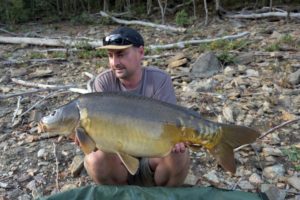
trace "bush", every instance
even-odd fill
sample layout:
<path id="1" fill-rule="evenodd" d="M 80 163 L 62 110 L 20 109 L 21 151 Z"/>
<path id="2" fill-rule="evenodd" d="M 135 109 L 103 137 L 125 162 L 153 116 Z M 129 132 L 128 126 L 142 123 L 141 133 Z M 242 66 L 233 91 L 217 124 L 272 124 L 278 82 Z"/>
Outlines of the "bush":
<path id="1" fill-rule="evenodd" d="M 180 10 L 182 11 L 177 12 L 175 16 L 175 21 L 177 25 L 182 26 L 189 25 L 190 23 L 190 22 L 187 12 L 184 10 Z"/>

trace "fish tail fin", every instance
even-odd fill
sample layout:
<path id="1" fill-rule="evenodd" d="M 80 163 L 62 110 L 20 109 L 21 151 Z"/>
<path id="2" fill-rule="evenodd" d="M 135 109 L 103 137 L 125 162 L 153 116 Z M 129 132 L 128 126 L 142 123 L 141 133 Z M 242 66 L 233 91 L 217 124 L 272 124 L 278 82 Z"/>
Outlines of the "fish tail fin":
<path id="1" fill-rule="evenodd" d="M 236 169 L 236 168 L 233 149 L 245 144 L 251 143 L 255 141 L 259 136 L 260 134 L 257 130 L 247 127 L 243 126 L 231 125 L 222 124 L 221 127 L 221 137 L 219 142 L 213 147 L 209 149 L 209 151 L 217 160 L 220 165 L 226 170 L 230 171 L 231 173 L 235 173 Z"/>

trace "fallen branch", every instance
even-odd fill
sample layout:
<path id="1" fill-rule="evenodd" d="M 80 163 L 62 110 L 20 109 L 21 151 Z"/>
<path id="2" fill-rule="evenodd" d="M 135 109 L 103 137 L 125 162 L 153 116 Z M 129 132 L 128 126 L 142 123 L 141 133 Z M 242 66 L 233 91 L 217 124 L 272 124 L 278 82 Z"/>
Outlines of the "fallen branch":
<path id="1" fill-rule="evenodd" d="M 133 24 L 145 26 L 148 26 L 160 29 L 172 31 L 177 32 L 184 32 L 187 30 L 184 28 L 179 28 L 171 26 L 165 25 L 156 24 L 154 23 L 141 21 L 135 20 L 128 21 L 128 20 L 119 19 L 109 15 L 103 11 L 100 11 L 100 14 L 101 16 L 110 18 L 114 21 L 118 23 L 123 24 L 129 25 Z"/>
<path id="2" fill-rule="evenodd" d="M 290 19 L 296 18 L 300 19 L 300 13 L 296 13 L 280 12 L 269 12 L 267 13 L 260 13 L 246 14 L 242 14 L 226 15 L 223 16 L 230 18 L 249 19 L 253 19 L 262 18 L 273 17 L 288 18 L 286 17 L 292 18 Z"/>
<path id="3" fill-rule="evenodd" d="M 46 88 L 38 89 L 30 91 L 16 93 L 4 95 L 0 95 L 0 99 L 6 99 L 18 96 L 23 96 L 30 95 L 36 93 L 48 91 L 59 90 L 68 89 L 72 86 L 58 86 L 60 87 Z"/>
<path id="4" fill-rule="evenodd" d="M 261 135 L 258 139 L 262 139 L 263 138 L 269 134 L 283 127 L 296 122 L 299 121 L 300 121 L 300 118 L 295 118 L 297 119 L 290 120 L 283 123 L 277 126 L 272 128 L 266 132 Z M 233 150 L 235 151 L 235 152 L 247 146 L 252 145 L 250 144 L 247 144 L 243 145 Z"/>
<path id="5" fill-rule="evenodd" d="M 56 171 L 55 169 L 56 173 L 56 177 L 55 181 L 56 183 L 56 187 L 57 191 L 61 191 L 59 189 L 59 182 L 58 181 L 59 177 L 58 164 L 59 166 L 58 159 L 56 153 L 56 146 L 54 142 L 53 143 L 53 152 L 55 159 L 56 167 Z"/>
<path id="6" fill-rule="evenodd" d="M 20 102 L 21 104 L 22 97 L 19 96 L 18 99 L 17 103 L 17 107 L 14 112 L 12 120 L 12 122 L 13 124 L 16 117 L 20 107 Z"/>
<path id="7" fill-rule="evenodd" d="M 25 81 L 20 79 L 12 78 L 11 80 L 15 83 L 22 85 L 31 87 L 46 88 L 52 88 L 63 87 L 58 85 L 53 85 L 43 84 L 32 82 Z M 62 86 L 65 87 L 73 87 L 76 85 L 70 85 L 68 86 Z"/>
<path id="8" fill-rule="evenodd" d="M 149 48 L 152 49 L 164 49 L 179 48 L 183 48 L 187 45 L 189 45 L 200 44 L 213 42 L 221 40 L 233 40 L 239 38 L 244 37 L 250 34 L 249 32 L 243 32 L 235 35 L 231 35 L 217 38 L 210 39 L 196 40 L 183 41 L 171 44 L 161 45 L 150 45 Z"/>
<path id="9" fill-rule="evenodd" d="M 83 46 L 89 46 L 93 48 L 95 48 L 101 46 L 102 46 L 102 41 L 98 40 L 79 39 L 75 38 L 65 39 L 61 39 L 41 38 L 21 37 L 12 37 L 0 36 L 0 43 L 5 43 L 5 44 L 9 43 L 14 44 L 21 44 L 19 43 L 26 44 L 38 45 L 47 46 L 66 47 L 66 46 L 70 47 Z"/>
<path id="10" fill-rule="evenodd" d="M 22 64 L 26 64 L 33 63 L 33 64 L 40 63 L 52 63 L 65 62 L 68 60 L 64 58 L 52 58 L 50 59 L 33 59 L 25 61 L 10 60 L 1 62 L 0 64 L 6 66 Z"/>
<path id="11" fill-rule="evenodd" d="M 42 89 L 38 89 L 30 91 L 17 93 L 4 95 L 0 95 L 0 99 L 5 99 L 14 97 L 19 96 L 29 95 L 35 93 L 47 91 L 60 90 L 69 90 L 67 91 L 83 94 L 88 93 L 88 90 L 80 88 L 76 88 L 75 89 L 76 85 L 51 85 L 43 84 L 32 82 L 28 82 L 23 80 L 12 78 L 11 80 L 15 83 L 26 86 L 33 87 L 38 87 Z"/>

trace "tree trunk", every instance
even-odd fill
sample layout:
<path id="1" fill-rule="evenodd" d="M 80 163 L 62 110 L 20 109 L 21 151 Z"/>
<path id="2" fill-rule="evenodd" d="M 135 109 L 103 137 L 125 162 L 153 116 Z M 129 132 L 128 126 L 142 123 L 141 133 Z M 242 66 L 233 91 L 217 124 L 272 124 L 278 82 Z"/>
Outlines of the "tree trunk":
<path id="1" fill-rule="evenodd" d="M 162 20 L 162 24 L 165 24 L 165 13 L 167 6 L 167 0 L 162 0 L 164 1 L 158 0 L 158 2 L 161 12 Z"/>
<path id="2" fill-rule="evenodd" d="M 208 15 L 207 2 L 208 1 L 204 0 L 205 16 L 205 26 L 207 26 L 208 22 Z"/>

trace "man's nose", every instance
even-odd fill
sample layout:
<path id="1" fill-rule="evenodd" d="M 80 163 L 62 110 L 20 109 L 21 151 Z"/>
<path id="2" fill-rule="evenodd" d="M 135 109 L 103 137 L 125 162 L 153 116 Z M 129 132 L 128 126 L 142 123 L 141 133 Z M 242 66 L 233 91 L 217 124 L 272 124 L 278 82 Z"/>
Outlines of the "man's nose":
<path id="1" fill-rule="evenodd" d="M 117 55 L 113 55 L 111 58 L 111 64 L 114 66 L 118 66 L 116 65 L 120 64 L 120 60 Z"/>

